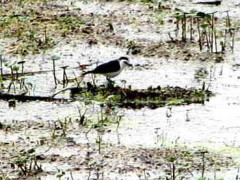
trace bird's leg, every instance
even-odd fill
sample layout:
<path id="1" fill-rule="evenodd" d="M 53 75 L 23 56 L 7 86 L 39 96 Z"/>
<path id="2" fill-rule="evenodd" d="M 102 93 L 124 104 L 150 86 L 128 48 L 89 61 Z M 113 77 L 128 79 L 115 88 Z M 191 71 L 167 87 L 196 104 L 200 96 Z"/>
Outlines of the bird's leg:
<path id="1" fill-rule="evenodd" d="M 92 80 L 93 86 L 97 87 L 96 86 L 96 78 L 95 74 L 92 74 Z"/>
<path id="2" fill-rule="evenodd" d="M 107 88 L 113 88 L 114 87 L 114 83 L 116 82 L 112 81 L 109 77 L 106 77 L 106 78 L 108 82 L 107 86 L 109 87 Z"/>

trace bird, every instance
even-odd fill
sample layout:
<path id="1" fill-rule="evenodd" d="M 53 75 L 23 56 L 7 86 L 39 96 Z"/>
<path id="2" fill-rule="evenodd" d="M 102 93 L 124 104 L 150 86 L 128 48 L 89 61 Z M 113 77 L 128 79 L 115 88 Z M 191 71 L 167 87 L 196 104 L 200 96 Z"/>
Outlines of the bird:
<path id="1" fill-rule="evenodd" d="M 107 80 L 110 81 L 112 81 L 109 79 L 115 77 L 120 74 L 125 67 L 130 66 L 132 67 L 134 65 L 130 64 L 129 59 L 128 57 L 123 56 L 119 58 L 114 60 L 109 61 L 105 63 L 101 64 L 94 69 L 83 73 L 82 76 L 84 76 L 88 74 L 100 74 L 106 76 Z"/>

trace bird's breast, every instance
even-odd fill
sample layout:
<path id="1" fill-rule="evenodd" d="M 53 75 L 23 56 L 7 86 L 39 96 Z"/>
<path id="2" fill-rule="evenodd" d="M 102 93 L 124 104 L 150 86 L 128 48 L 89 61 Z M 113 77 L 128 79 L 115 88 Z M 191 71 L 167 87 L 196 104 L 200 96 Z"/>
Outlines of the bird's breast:
<path id="1" fill-rule="evenodd" d="M 112 78 L 120 74 L 122 70 L 121 70 L 114 72 L 106 73 L 102 74 L 108 77 Z"/>

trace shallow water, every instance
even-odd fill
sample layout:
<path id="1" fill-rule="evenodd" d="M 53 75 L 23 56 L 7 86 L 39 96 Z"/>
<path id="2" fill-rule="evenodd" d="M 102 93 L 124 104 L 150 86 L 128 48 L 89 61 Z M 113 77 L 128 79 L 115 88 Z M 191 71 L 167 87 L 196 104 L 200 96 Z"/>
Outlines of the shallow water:
<path id="1" fill-rule="evenodd" d="M 240 105 L 240 66 L 234 66 L 240 64 L 239 58 L 240 43 L 236 42 L 234 53 L 228 53 L 225 61 L 221 63 L 205 62 L 199 60 L 191 61 L 181 61 L 173 59 L 168 59 L 148 58 L 137 56 L 129 56 L 131 63 L 136 66 L 132 69 L 125 69 L 118 77 L 114 78 L 116 84 L 123 86 L 131 85 L 133 89 L 145 89 L 151 86 L 155 87 L 159 85 L 163 87 L 170 86 L 178 86 L 186 88 L 202 88 L 203 81 L 215 95 L 208 101 L 203 104 L 194 104 L 183 106 L 176 106 L 153 109 L 144 108 L 139 110 L 123 109 L 117 110 L 124 116 L 117 133 L 115 124 L 107 128 L 112 130 L 103 134 L 103 142 L 124 145 L 128 147 L 136 146 L 151 147 L 157 147 L 174 143 L 205 146 L 220 150 L 224 147 L 240 147 L 240 115 L 239 111 Z M 96 64 L 120 57 L 126 54 L 127 50 L 114 47 L 99 45 L 90 47 L 76 40 L 76 42 L 69 44 L 61 43 L 54 49 L 42 55 L 36 55 L 25 58 L 25 72 L 48 71 L 48 72 L 25 77 L 26 83 L 34 84 L 34 88 L 29 93 L 30 95 L 49 96 L 62 89 L 62 84 L 55 89 L 52 71 L 52 62 L 51 57 L 53 54 L 58 55 L 62 58 L 56 62 L 57 75 L 58 79 L 62 80 L 62 70 L 59 68 L 64 65 L 69 65 L 67 72 L 69 78 L 73 78 L 83 73 L 77 69 L 79 64 L 93 64 L 89 69 L 95 68 Z M 68 102 L 64 103 L 58 102 L 17 102 L 16 108 L 9 108 L 7 102 L 0 100 L 0 121 L 8 123 L 22 121 L 34 121 L 51 122 L 68 117 L 75 119 L 79 117 L 77 107 L 85 107 L 83 102 Z M 152 28 L 152 30 L 145 34 L 146 27 L 143 26 L 142 32 L 127 25 L 125 26 L 117 26 L 116 31 L 124 37 L 129 37 L 129 39 L 146 39 L 152 41 L 166 40 L 167 31 L 158 27 Z M 79 2 L 75 2 L 75 7 L 81 8 L 83 12 L 87 14 L 93 12 L 100 14 L 106 14 L 110 13 L 117 14 L 124 9 L 124 5 L 118 6 L 111 6 L 114 4 L 103 5 L 98 3 L 86 4 Z M 231 10 L 230 17 L 240 18 L 238 6 L 235 1 L 224 1 L 220 7 L 204 6 L 206 12 Z M 87 139 L 85 135 L 86 128 L 81 131 L 77 129 L 68 134 L 68 138 L 73 138 L 77 144 L 95 142 L 97 137 L 97 132 L 91 132 Z M 57 164 L 44 164 L 44 168 L 55 174 L 40 178 L 45 180 L 56 178 L 56 173 L 58 166 L 62 170 L 68 170 L 73 167 Z M 60 149 L 56 148 L 48 151 L 47 155 L 56 154 L 66 157 L 81 153 L 76 149 Z M 0 142 L 14 142 L 26 134 L 20 132 L 14 135 L 10 134 L 0 134 Z M 189 5 L 188 1 L 177 1 L 177 7 L 187 10 L 194 8 L 202 9 L 203 5 Z M 117 175 L 109 173 L 105 176 L 116 177 L 118 179 L 137 179 L 137 174 L 127 174 Z M 99 105 L 88 106 L 87 118 L 99 112 Z M 131 5 L 127 11 L 138 13 L 142 10 L 142 6 L 136 5 Z M 228 178 L 237 174 L 235 170 L 230 170 L 219 176 Z M 96 76 L 96 83 L 101 84 L 106 82 L 105 78 L 101 76 Z M 13 61 L 11 62 L 24 59 L 20 57 L 5 56 L 5 59 Z M 86 177 L 86 172 L 83 173 L 73 172 L 73 177 Z M 57 95 L 57 97 L 69 98 L 69 91 Z M 197 72 L 203 70 L 206 72 L 203 77 L 197 77 Z M 91 76 L 87 76 L 84 81 L 92 81 Z M 4 66 L 4 72 L 9 74 L 9 69 Z M 37 150 L 41 153 L 45 152 L 45 148 Z M 69 83 L 68 87 L 77 86 L 73 83 Z M 62 179 L 70 177 L 69 172 Z M 32 136 L 36 138 L 41 135 L 36 134 Z M 126 85 L 120 80 L 127 80 Z M 217 15 L 221 17 L 221 12 Z M 31 130 L 27 135 L 31 135 Z M 155 177 L 153 173 L 150 177 Z M 160 175 L 156 173 L 156 178 Z"/>
<path id="2" fill-rule="evenodd" d="M 122 143 L 128 145 L 133 144 L 154 146 L 156 134 L 154 129 L 159 128 L 169 139 L 173 140 L 178 139 L 184 142 L 205 143 L 209 142 L 221 145 L 234 143 L 235 147 L 239 145 L 239 133 L 240 124 L 238 120 L 240 116 L 238 109 L 240 105 L 240 101 L 239 90 L 240 86 L 239 71 L 232 65 L 239 62 L 227 62 L 215 64 L 211 62 L 189 61 L 181 61 L 171 60 L 130 57 L 133 64 L 137 64 L 141 63 L 143 67 L 136 67 L 132 69 L 127 69 L 114 79 L 118 85 L 124 86 L 120 80 L 127 80 L 126 86 L 130 85 L 135 89 L 145 89 L 151 86 L 177 86 L 189 88 L 194 87 L 201 88 L 204 81 L 208 87 L 216 95 L 203 105 L 199 104 L 195 104 L 186 106 L 176 106 L 172 107 L 171 117 L 165 117 L 169 107 L 160 108 L 152 110 L 146 108 L 139 110 L 123 110 L 125 115 L 125 119 L 120 129 Z M 55 120 L 69 116 L 78 116 L 77 107 L 80 104 L 76 102 L 63 103 L 34 102 L 22 103 L 18 102 L 16 108 L 9 108 L 6 102 L 1 101 L 1 119 L 8 120 L 39 120 L 48 121 Z M 63 56 L 61 63 L 68 63 L 73 64 L 80 59 L 78 52 L 85 51 L 85 57 L 80 58 L 83 63 L 87 63 L 99 54 L 99 58 L 94 58 L 102 63 L 107 58 L 113 59 L 124 54 L 123 50 L 115 49 L 104 47 L 87 48 L 81 45 L 72 48 L 72 55 L 68 58 L 67 53 L 71 47 L 67 45 L 59 48 L 58 52 Z M 46 81 L 47 78 L 52 79 L 52 73 L 45 74 L 26 77 L 26 80 L 32 83 L 37 83 L 33 94 L 38 95 L 51 95 L 54 91 L 53 81 Z M 208 73 L 204 79 L 195 79 L 196 71 L 200 68 L 204 68 Z M 97 76 L 97 84 L 105 83 L 105 78 L 101 76 Z M 46 63 L 46 69 L 51 66 L 51 62 Z M 147 64 L 149 66 L 146 70 L 143 66 Z M 66 98 L 70 92 L 64 92 Z M 31 106 L 32 112 L 27 111 Z M 85 80 L 92 80 L 89 76 Z M 75 70 L 77 75 L 81 73 Z M 143 137 L 146 141 L 141 141 Z M 57 73 L 60 77 L 61 72 Z M 69 85 L 74 87 L 74 84 Z M 59 89 L 63 88 L 60 85 Z"/>
<path id="3" fill-rule="evenodd" d="M 135 174 L 133 173 L 126 173 L 118 174 L 105 172 L 101 173 L 93 172 L 88 173 L 84 172 L 68 172 L 60 179 L 65 180 L 67 180 L 73 178 L 74 178 L 74 180 L 90 179 L 94 179 L 98 177 L 106 179 L 112 179 L 114 178 L 116 180 L 129 180 L 143 178 L 143 179 L 146 178 L 157 179 L 162 176 L 161 175 L 160 173 L 148 172 L 147 170 L 146 174 L 142 173 Z M 228 171 L 224 172 L 216 172 L 215 174 L 206 172 L 205 176 L 206 178 L 211 179 L 217 178 L 220 179 L 234 179 L 237 177 L 238 173 L 236 170 L 229 169 Z M 56 179 L 57 174 L 53 175 L 50 175 L 42 177 L 41 176 L 41 180 L 49 180 Z M 200 178 L 201 176 L 200 172 L 193 175 Z M 183 178 L 190 179 L 194 177 L 190 177 L 188 178 L 185 177 Z"/>

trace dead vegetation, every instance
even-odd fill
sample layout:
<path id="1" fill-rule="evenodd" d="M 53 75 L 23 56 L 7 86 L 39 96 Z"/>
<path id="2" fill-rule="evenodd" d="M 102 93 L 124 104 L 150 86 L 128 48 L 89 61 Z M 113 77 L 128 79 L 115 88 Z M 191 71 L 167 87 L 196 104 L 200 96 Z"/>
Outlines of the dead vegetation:
<path id="1" fill-rule="evenodd" d="M 78 173 L 86 172 L 90 173 L 88 177 L 93 177 L 97 174 L 108 174 L 110 169 L 112 173 L 120 174 L 135 173 L 141 177 L 151 177 L 152 173 L 156 174 L 158 178 L 171 178 L 175 179 L 182 178 L 193 178 L 197 171 L 200 177 L 205 177 L 205 174 L 211 172 L 216 173 L 223 168 L 236 165 L 231 157 L 219 155 L 200 147 L 189 148 L 173 142 L 169 144 L 161 145 L 157 148 L 134 147 L 114 146 L 102 139 L 110 133 L 106 127 L 96 127 L 90 130 L 85 129 L 88 137 L 92 136 L 95 132 L 99 132 L 101 143 L 98 136 L 96 139 L 96 143 L 92 142 L 85 144 L 75 142 L 76 138 L 70 138 L 69 135 L 76 130 L 76 123 L 73 119 L 70 121 L 66 121 L 68 129 L 62 137 L 62 128 L 55 124 L 48 124 L 40 122 L 31 123 L 27 122 L 23 122 L 12 125 L 8 130 L 8 134 L 21 133 L 21 129 L 27 126 L 26 133 L 29 134 L 34 132 L 36 134 L 31 137 L 15 140 L 15 142 L 1 143 L 0 148 L 2 153 L 0 166 L 3 173 L 9 177 L 34 177 L 43 176 L 49 173 L 48 170 L 43 170 L 42 166 L 46 163 L 50 164 L 59 163 L 72 167 L 69 171 L 80 172 Z M 59 153 L 61 149 L 65 152 L 79 152 L 69 156 Z M 56 129 L 53 137 L 52 135 L 53 129 Z M 81 125 L 77 130 L 83 129 Z M 46 149 L 45 153 L 40 149 Z M 45 133 L 40 135 L 42 131 Z"/>

